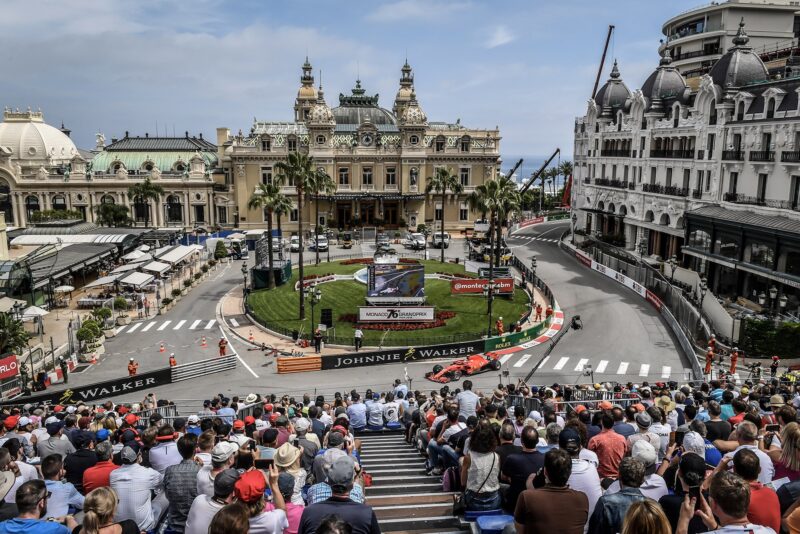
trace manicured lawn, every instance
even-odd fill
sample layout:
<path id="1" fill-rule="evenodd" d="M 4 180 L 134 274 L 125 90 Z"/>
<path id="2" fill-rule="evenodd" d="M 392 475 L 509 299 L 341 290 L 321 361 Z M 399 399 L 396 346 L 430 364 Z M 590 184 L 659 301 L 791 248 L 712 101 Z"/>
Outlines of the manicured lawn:
<path id="1" fill-rule="evenodd" d="M 430 340 L 434 342 L 443 342 L 445 336 L 474 333 L 476 338 L 486 331 L 488 325 L 487 304 L 483 296 L 451 296 L 449 282 L 442 280 L 425 280 L 428 303 L 435 306 L 437 311 L 456 311 L 456 316 L 447 320 L 446 326 L 435 328 L 401 332 L 390 332 L 384 340 L 383 345 L 404 345 L 411 338 L 415 340 Z M 291 282 L 273 290 L 263 290 L 252 293 L 249 297 L 249 304 L 257 316 L 268 323 L 290 331 L 294 329 L 301 330 L 306 334 L 310 331 L 311 307 L 307 302 L 305 321 L 298 321 L 298 294 L 293 288 L 299 277 L 295 269 Z M 358 307 L 365 304 L 366 286 L 356 281 L 339 281 L 319 284 L 323 299 L 315 308 L 315 320 L 318 324 L 322 308 L 332 308 L 336 338 L 349 344 L 353 334 L 353 324 L 337 321 L 340 315 L 358 313 Z M 512 298 L 496 298 L 493 304 L 493 320 L 502 316 L 507 327 L 525 313 L 528 307 L 528 298 L 524 291 L 517 289 Z M 344 265 L 332 263 L 305 267 L 305 274 L 352 274 L 365 266 L 362 265 Z M 450 273 L 464 273 L 464 266 L 429 260 L 423 262 L 427 273 L 445 272 Z M 364 330 L 364 345 L 377 345 L 383 335 L 382 331 Z"/>

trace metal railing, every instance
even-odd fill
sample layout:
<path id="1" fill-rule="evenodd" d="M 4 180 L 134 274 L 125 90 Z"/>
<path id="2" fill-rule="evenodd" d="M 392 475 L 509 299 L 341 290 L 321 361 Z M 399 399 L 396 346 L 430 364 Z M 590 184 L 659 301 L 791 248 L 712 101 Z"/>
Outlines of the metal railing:
<path id="1" fill-rule="evenodd" d="M 667 195 L 672 196 L 685 197 L 689 196 L 689 188 L 680 188 L 676 186 L 656 184 L 642 183 L 642 191 L 652 193 Z"/>
<path id="2" fill-rule="evenodd" d="M 694 159 L 695 155 L 694 150 L 684 150 L 668 149 L 666 150 L 651 150 L 650 157 L 655 158 L 685 159 Z"/>
<path id="3" fill-rule="evenodd" d="M 791 201 L 785 200 L 769 199 L 745 195 L 738 193 L 729 193 L 723 193 L 723 200 L 731 203 L 751 205 L 792 210 L 798 210 L 798 205 Z"/>
<path id="4" fill-rule="evenodd" d="M 800 151 L 781 151 L 781 162 L 800 162 Z"/>
<path id="5" fill-rule="evenodd" d="M 722 159 L 732 161 L 744 161 L 744 152 L 740 150 L 725 150 L 722 154 Z"/>
<path id="6" fill-rule="evenodd" d="M 171 382 L 173 383 L 215 373 L 223 372 L 229 370 L 235 369 L 237 365 L 237 357 L 234 353 L 227 356 L 207 359 L 195 362 L 190 362 L 176 366 L 171 368 Z"/>
<path id="7" fill-rule="evenodd" d="M 749 160 L 757 162 L 774 162 L 774 151 L 766 150 L 760 151 L 749 151 Z"/>

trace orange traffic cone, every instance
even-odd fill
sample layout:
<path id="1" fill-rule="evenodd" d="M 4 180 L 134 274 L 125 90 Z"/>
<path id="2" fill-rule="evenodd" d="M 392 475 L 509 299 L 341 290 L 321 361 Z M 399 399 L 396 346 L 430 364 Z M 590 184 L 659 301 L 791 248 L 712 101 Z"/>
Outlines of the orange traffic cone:
<path id="1" fill-rule="evenodd" d="M 248 337 L 249 342 L 253 343 L 254 342 L 254 338 L 252 330 L 250 330 L 249 333 L 249 339 Z"/>
<path id="2" fill-rule="evenodd" d="M 206 348 L 207 347 L 207 343 L 206 338 L 207 337 L 203 336 L 201 342 L 201 346 L 202 348 Z"/>
<path id="3" fill-rule="evenodd" d="M 164 342 L 160 343 L 160 347 L 159 352 L 164 353 L 162 352 L 165 352 Z"/>

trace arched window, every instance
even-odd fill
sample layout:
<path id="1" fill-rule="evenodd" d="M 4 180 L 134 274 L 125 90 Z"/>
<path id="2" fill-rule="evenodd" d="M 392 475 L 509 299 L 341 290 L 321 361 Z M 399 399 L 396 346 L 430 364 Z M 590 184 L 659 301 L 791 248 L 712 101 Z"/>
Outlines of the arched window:
<path id="1" fill-rule="evenodd" d="M 709 125 L 716 125 L 717 121 L 717 116 L 716 101 L 712 100 L 709 107 L 708 122 Z"/>
<path id="2" fill-rule="evenodd" d="M 52 209 L 58 211 L 67 211 L 67 205 L 65 197 L 62 195 L 57 195 L 52 198 Z"/>
<path id="3" fill-rule="evenodd" d="M 33 213 L 40 211 L 40 205 L 38 197 L 34 195 L 28 195 L 25 200 L 26 211 L 29 219 Z"/>
<path id="4" fill-rule="evenodd" d="M 13 215 L 14 212 L 11 200 L 12 200 L 11 189 L 9 183 L 0 177 L 0 212 L 5 214 L 5 222 L 12 225 L 15 221 Z"/>
<path id="5" fill-rule="evenodd" d="M 102 196 L 101 200 L 101 204 L 115 204 L 115 200 L 113 196 L 108 194 Z"/>
<path id="6" fill-rule="evenodd" d="M 186 170 L 186 166 L 184 162 L 182 161 L 178 161 L 175 165 L 174 167 L 176 172 L 183 172 Z"/>
<path id="7" fill-rule="evenodd" d="M 142 170 L 146 171 L 147 172 L 151 172 L 153 171 L 155 167 L 153 162 L 148 160 L 142 165 Z"/>
<path id="8" fill-rule="evenodd" d="M 677 106 L 674 108 L 673 117 L 673 127 L 677 128 L 679 124 L 680 116 L 680 108 L 681 107 Z"/>
<path id="9" fill-rule="evenodd" d="M 167 223 L 179 223 L 183 221 L 183 209 L 180 199 L 177 195 L 171 195 L 167 197 Z"/>
<path id="10" fill-rule="evenodd" d="M 737 110 L 736 121 L 740 121 L 744 120 L 744 102 L 740 102 L 737 106 Z"/>
<path id="11" fill-rule="evenodd" d="M 767 118 L 769 119 L 774 118 L 775 108 L 775 99 L 773 98 L 769 98 L 767 106 L 766 117 Z"/>

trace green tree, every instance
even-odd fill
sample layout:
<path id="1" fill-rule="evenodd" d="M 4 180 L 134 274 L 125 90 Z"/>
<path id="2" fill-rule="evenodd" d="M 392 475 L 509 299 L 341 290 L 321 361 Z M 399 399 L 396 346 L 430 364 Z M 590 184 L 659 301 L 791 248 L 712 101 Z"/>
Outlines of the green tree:
<path id="1" fill-rule="evenodd" d="M 304 274 L 303 257 L 304 253 L 303 232 L 303 204 L 305 195 L 313 191 L 314 177 L 317 172 L 314 168 L 313 161 L 308 155 L 296 152 L 288 154 L 286 161 L 278 162 L 275 166 L 277 174 L 274 182 L 280 186 L 286 185 L 295 187 L 297 198 L 298 220 L 299 260 L 298 276 L 302 282 Z M 301 294 L 299 300 L 299 320 L 305 320 L 305 300 Z"/>
<path id="2" fill-rule="evenodd" d="M 444 256 L 445 208 L 446 195 L 448 190 L 453 194 L 459 195 L 463 190 L 459 177 L 451 172 L 447 167 L 438 167 L 433 177 L 428 177 L 425 190 L 426 197 L 433 194 L 440 195 L 442 206 L 442 216 L 440 232 L 442 241 L 441 248 L 441 263 L 445 262 Z"/>
<path id="3" fill-rule="evenodd" d="M 311 187 L 310 192 L 315 195 L 315 221 L 314 228 L 315 236 L 315 264 L 319 264 L 319 248 L 316 244 L 318 240 L 320 227 L 319 224 L 319 214 L 320 196 L 333 194 L 336 190 L 336 185 L 332 178 L 322 169 L 317 169 L 313 175 L 310 184 Z"/>
<path id="4" fill-rule="evenodd" d="M 217 241 L 215 246 L 214 257 L 215 259 L 219 260 L 228 256 L 228 252 L 223 240 L 221 239 Z"/>
<path id="5" fill-rule="evenodd" d="M 268 234 L 268 288 L 271 289 L 275 287 L 275 282 L 273 268 L 273 243 L 272 232 L 273 226 L 272 219 L 275 212 L 276 206 L 284 204 L 287 199 L 285 195 L 281 192 L 281 188 L 274 184 L 268 184 L 260 183 L 249 200 L 248 205 L 249 209 L 260 209 L 264 211 L 267 222 Z"/>
<path id="6" fill-rule="evenodd" d="M 22 321 L 13 318 L 11 314 L 7 313 L 0 313 L 0 354 L 11 353 L 21 351 L 27 344 L 30 334 L 24 328 Z"/>
<path id="7" fill-rule="evenodd" d="M 274 207 L 274 211 L 276 219 L 276 224 L 278 233 L 283 240 L 282 223 L 282 217 L 289 215 L 293 208 L 292 200 L 288 197 L 284 195 L 280 200 Z"/>
<path id="8" fill-rule="evenodd" d="M 96 214 L 96 220 L 99 225 L 110 227 L 123 227 L 130 226 L 132 221 L 129 215 L 129 209 L 127 206 L 107 203 L 102 203 L 94 207 Z"/>
<path id="9" fill-rule="evenodd" d="M 150 207 L 150 199 L 157 202 L 160 198 L 160 195 L 164 194 L 164 189 L 158 184 L 153 184 L 149 176 L 142 182 L 130 185 L 128 188 L 128 197 L 133 200 L 135 204 L 145 205 L 145 227 L 149 227 Z"/>
<path id="10" fill-rule="evenodd" d="M 490 256 L 490 269 L 499 261 L 499 244 L 502 232 L 502 221 L 506 216 L 519 207 L 519 194 L 513 181 L 507 177 L 500 177 L 488 181 L 475 187 L 474 191 L 467 197 L 467 201 L 471 208 L 489 214 L 489 237 L 494 242 Z"/>

